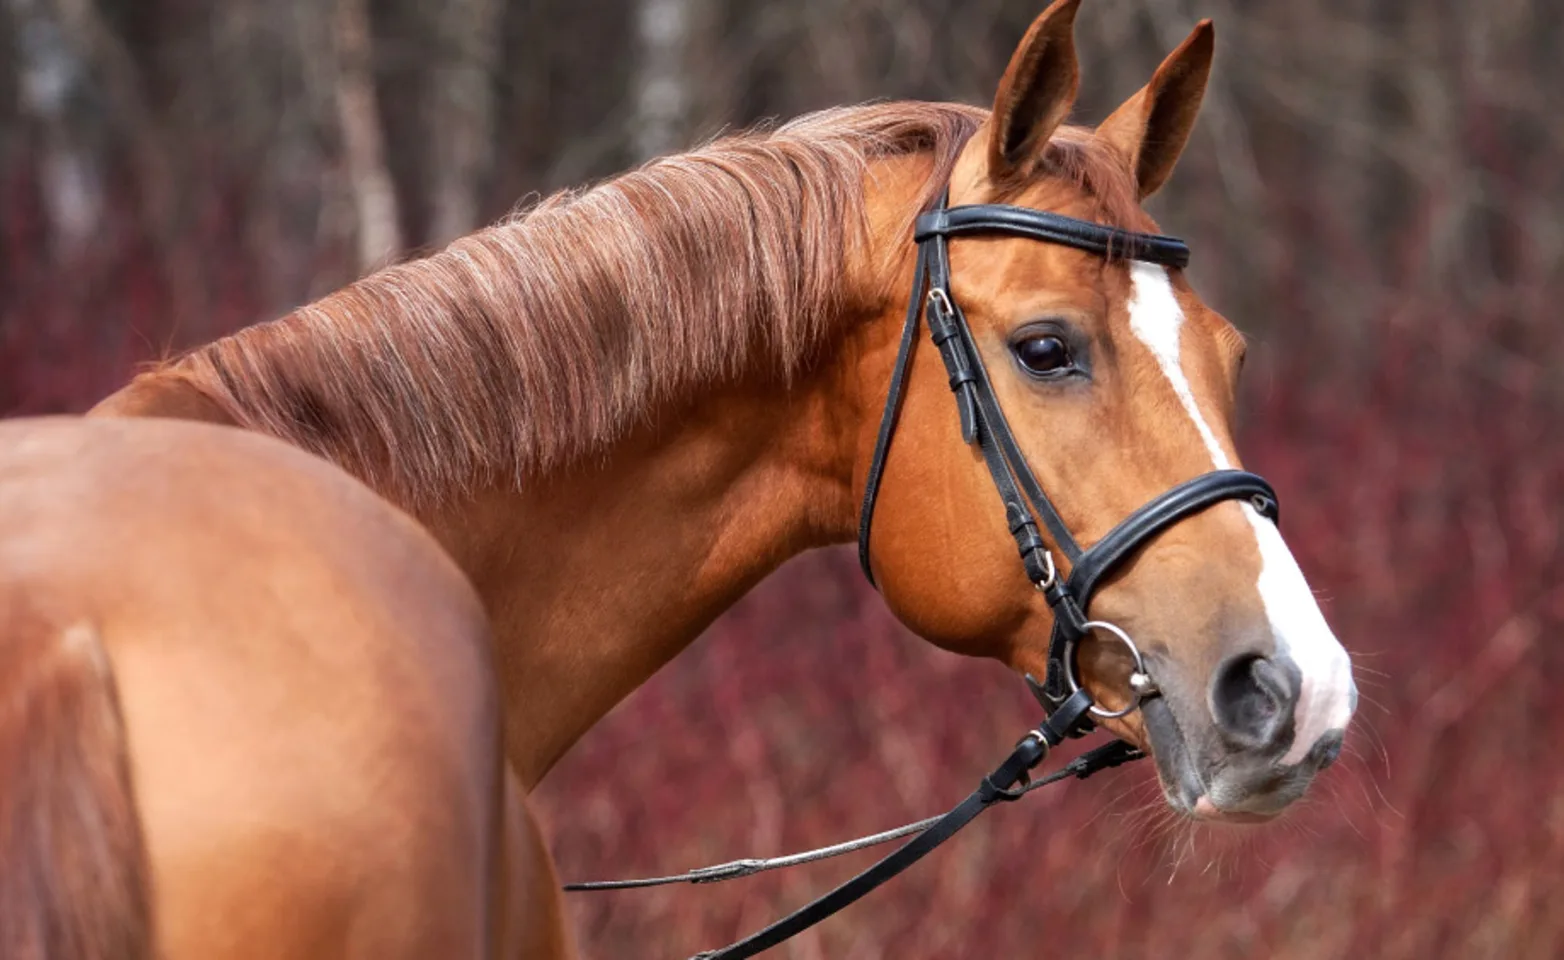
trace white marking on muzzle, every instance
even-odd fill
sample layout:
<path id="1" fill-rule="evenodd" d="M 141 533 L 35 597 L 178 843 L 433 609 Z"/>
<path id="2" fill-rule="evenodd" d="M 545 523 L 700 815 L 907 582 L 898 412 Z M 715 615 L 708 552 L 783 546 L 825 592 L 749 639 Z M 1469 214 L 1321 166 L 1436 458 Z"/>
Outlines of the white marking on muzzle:
<path id="1" fill-rule="evenodd" d="M 1278 654 L 1288 656 L 1301 672 L 1301 690 L 1295 709 L 1294 741 L 1281 762 L 1292 765 L 1302 760 L 1325 732 L 1345 728 L 1353 713 L 1356 697 L 1349 656 L 1329 627 L 1297 563 L 1275 525 L 1246 502 L 1241 505 L 1255 532 L 1262 566 L 1256 585 L 1273 632 Z M 1180 361 L 1180 337 L 1184 316 L 1164 267 L 1137 261 L 1131 265 L 1132 290 L 1128 308 L 1131 331 L 1149 348 L 1205 444 L 1217 469 L 1228 469 L 1233 466 L 1199 409 Z"/>

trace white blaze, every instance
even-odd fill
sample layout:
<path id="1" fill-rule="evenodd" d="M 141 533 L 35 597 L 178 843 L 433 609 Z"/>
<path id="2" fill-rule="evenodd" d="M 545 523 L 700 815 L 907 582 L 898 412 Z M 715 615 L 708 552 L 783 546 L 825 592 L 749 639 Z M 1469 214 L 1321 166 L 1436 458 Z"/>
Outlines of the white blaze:
<path id="1" fill-rule="evenodd" d="M 1241 505 L 1256 535 L 1262 567 L 1256 584 L 1275 638 L 1278 654 L 1286 654 L 1301 672 L 1301 692 L 1296 708 L 1294 741 L 1283 763 L 1298 763 L 1325 732 L 1346 727 L 1355 706 L 1356 694 L 1348 655 L 1327 624 L 1300 569 L 1275 525 L 1246 502 Z M 1180 335 L 1184 317 L 1165 268 L 1137 261 L 1131 265 L 1132 290 L 1128 308 L 1131 331 L 1149 348 L 1204 442 L 1217 470 L 1233 467 L 1199 409 L 1180 362 Z"/>

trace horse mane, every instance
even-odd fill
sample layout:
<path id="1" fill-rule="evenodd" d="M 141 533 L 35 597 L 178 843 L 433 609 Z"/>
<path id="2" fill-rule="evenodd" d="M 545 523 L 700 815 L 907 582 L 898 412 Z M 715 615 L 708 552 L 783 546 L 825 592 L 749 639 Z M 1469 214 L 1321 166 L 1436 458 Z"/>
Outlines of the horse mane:
<path id="1" fill-rule="evenodd" d="M 786 380 L 817 356 L 844 312 L 846 259 L 867 239 L 865 188 L 873 161 L 927 153 L 933 162 L 922 198 L 908 208 L 904 231 L 944 185 L 962 148 L 989 111 L 953 104 L 891 102 L 819 111 L 773 129 L 757 128 L 717 139 L 692 151 L 658 159 L 589 189 L 566 190 L 430 255 L 382 269 L 282 318 L 247 328 L 163 365 L 160 373 L 187 381 L 242 426 L 272 434 L 331 460 L 403 504 L 430 504 L 479 483 L 516 482 L 600 452 L 658 407 L 699 387 L 764 367 Z M 1126 163 L 1087 131 L 1066 126 L 1055 137 L 1046 158 L 1051 172 L 1083 186 L 1112 222 L 1141 216 Z"/>

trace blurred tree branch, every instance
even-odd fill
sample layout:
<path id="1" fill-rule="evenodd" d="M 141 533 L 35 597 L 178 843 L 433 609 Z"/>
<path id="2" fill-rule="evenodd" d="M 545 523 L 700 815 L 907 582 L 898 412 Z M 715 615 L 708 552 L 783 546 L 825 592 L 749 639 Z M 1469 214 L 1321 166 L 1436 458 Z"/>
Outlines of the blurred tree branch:
<path id="1" fill-rule="evenodd" d="M 402 250 L 397 197 L 385 160 L 385 151 L 373 70 L 368 0 L 336 0 L 333 28 L 336 61 L 335 94 L 344 152 L 357 212 L 357 267 L 362 273 L 382 264 Z"/>
<path id="2" fill-rule="evenodd" d="M 640 48 L 633 136 L 638 159 L 649 159 L 678 149 L 687 133 L 691 81 L 686 68 L 685 51 L 691 31 L 692 0 L 637 0 L 637 23 Z"/>
<path id="3" fill-rule="evenodd" d="M 50 239 L 56 256 L 68 260 L 81 252 L 90 237 L 100 211 L 102 187 L 98 159 L 72 120 L 71 102 L 83 83 L 83 65 L 64 35 L 59 22 L 34 0 L 9 0 L 0 10 L 19 38 L 14 74 L 3 79 L 15 81 L 15 102 L 21 115 L 31 119 L 39 130 L 40 201 L 47 211 Z"/>
<path id="4" fill-rule="evenodd" d="M 499 47 L 499 18 L 502 7 L 501 0 L 451 0 L 441 7 L 434 27 L 443 41 L 434 48 L 435 66 L 427 100 L 431 148 L 429 190 L 432 208 L 429 242 L 442 245 L 479 227 L 482 190 L 492 162 L 495 69 Z"/>
<path id="5" fill-rule="evenodd" d="M 108 119 L 121 136 L 128 140 L 144 220 L 161 254 L 161 265 L 170 294 L 172 311 L 178 322 L 195 331 L 206 326 L 206 300 L 199 257 L 189 241 L 178 185 L 186 181 L 176 146 L 147 96 L 144 79 L 129 49 L 107 24 L 94 0 L 52 0 L 59 22 L 74 49 L 98 80 L 97 91 L 108 104 Z"/>

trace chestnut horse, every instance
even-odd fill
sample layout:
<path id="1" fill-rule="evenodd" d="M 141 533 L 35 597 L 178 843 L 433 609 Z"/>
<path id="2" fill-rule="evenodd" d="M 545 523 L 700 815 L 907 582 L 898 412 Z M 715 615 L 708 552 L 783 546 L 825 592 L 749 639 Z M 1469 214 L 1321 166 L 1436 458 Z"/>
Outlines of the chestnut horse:
<path id="1" fill-rule="evenodd" d="M 950 205 L 1009 204 L 1140 232 L 1156 228 L 1140 204 L 1167 181 L 1195 122 L 1214 50 L 1211 24 L 1201 22 L 1141 89 L 1094 129 L 1064 124 L 1079 85 L 1073 37 L 1077 0 L 1057 0 L 1028 29 L 1000 82 L 992 108 L 902 102 L 833 109 L 666 157 L 588 190 L 566 192 L 431 255 L 384 269 L 283 318 L 242 331 L 147 372 L 95 409 L 95 416 L 192 416 L 272 434 L 339 465 L 421 520 L 476 586 L 493 623 L 511 774 L 523 790 L 537 784 L 571 745 L 762 578 L 800 551 L 854 540 L 914 270 L 913 219 L 948 191 Z M 1090 545 L 1138 507 L 1187 479 L 1240 463 L 1231 433 L 1244 338 L 1198 297 L 1181 270 L 1024 237 L 983 235 L 949 240 L 950 286 L 1025 458 L 1078 542 Z M 1252 821 L 1280 814 L 1334 757 L 1357 702 L 1350 665 L 1275 525 L 1249 502 L 1227 500 L 1181 520 L 1129 557 L 1092 600 L 1092 613 L 1138 639 L 1161 694 L 1102 727 L 1152 752 L 1168 804 L 1191 817 Z M 916 342 L 874 516 L 871 569 L 891 611 L 913 631 L 949 650 L 999 659 L 1023 674 L 1045 675 L 1053 611 L 1024 571 L 985 461 L 962 436 L 939 351 Z M 1102 704 L 1124 704 L 1131 665 L 1121 645 L 1094 633 L 1077 650 L 1080 681 Z M 539 909 L 558 911 L 556 890 L 529 890 Z"/>

